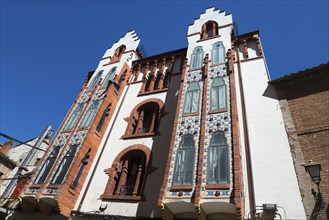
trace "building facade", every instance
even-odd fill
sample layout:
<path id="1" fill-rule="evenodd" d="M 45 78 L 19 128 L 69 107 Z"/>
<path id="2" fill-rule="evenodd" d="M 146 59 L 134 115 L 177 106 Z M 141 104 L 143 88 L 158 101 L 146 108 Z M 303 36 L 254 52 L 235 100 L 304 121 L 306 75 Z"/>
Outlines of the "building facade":
<path id="1" fill-rule="evenodd" d="M 296 172 L 306 214 L 308 219 L 329 219 L 329 181 L 329 107 L 329 63 L 287 75 L 275 80 L 269 82 L 275 87 L 277 92 L 281 110 L 284 118 L 284 122 L 292 153 Z M 307 164 L 310 161 L 321 164 L 321 180 L 319 190 L 317 187 L 306 173 L 303 164 Z M 324 201 L 317 200 L 313 197 L 318 189 L 320 192 Z M 315 190 L 312 194 L 312 189 Z"/>
<path id="2" fill-rule="evenodd" d="M 115 219 L 161 219 L 272 219 L 282 217 L 289 219 L 306 219 L 305 213 L 282 116 L 274 87 L 268 86 L 269 76 L 258 31 L 235 36 L 232 15 L 211 7 L 207 9 L 188 28 L 188 47 L 144 58 L 137 49 L 140 41 L 135 31 L 130 31 L 109 49 L 105 53 L 95 71 L 90 73 L 77 98 L 56 134 L 25 192 L 20 205 L 23 209 L 11 215 L 11 219 L 16 219 L 28 212 L 35 220 L 45 215 L 50 219 L 97 219 L 103 217 Z"/>

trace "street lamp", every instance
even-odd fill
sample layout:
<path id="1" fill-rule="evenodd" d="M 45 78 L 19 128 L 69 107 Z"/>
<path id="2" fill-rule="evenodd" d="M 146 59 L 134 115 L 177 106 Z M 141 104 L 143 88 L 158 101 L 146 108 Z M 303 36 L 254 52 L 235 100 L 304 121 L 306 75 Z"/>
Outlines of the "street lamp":
<path id="1" fill-rule="evenodd" d="M 308 163 L 303 165 L 304 166 L 306 171 L 310 176 L 313 182 L 317 185 L 318 191 L 317 193 L 314 189 L 312 189 L 312 193 L 316 200 L 316 204 L 317 204 L 321 207 L 319 208 L 324 208 L 325 206 L 324 201 L 322 195 L 320 191 L 319 185 L 321 180 L 320 171 L 321 173 L 321 164 L 319 163 L 314 163 L 311 159 Z"/>

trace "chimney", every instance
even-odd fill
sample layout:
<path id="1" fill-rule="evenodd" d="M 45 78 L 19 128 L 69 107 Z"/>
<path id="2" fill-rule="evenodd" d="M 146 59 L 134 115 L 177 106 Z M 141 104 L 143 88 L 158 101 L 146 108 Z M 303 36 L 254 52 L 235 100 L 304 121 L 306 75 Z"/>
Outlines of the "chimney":
<path id="1" fill-rule="evenodd" d="M 2 146 L 0 150 L 1 153 L 7 156 L 8 156 L 8 153 L 11 148 L 12 148 L 13 142 L 12 140 L 9 140 L 5 142 Z"/>

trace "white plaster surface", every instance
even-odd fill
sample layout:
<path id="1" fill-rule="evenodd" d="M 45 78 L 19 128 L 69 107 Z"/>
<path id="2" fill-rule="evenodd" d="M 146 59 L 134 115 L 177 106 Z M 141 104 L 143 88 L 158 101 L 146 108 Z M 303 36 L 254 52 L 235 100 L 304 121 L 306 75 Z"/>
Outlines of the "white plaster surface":
<path id="1" fill-rule="evenodd" d="M 243 90 L 245 99 L 245 103 L 247 122 L 253 177 L 256 206 L 260 206 L 265 203 L 274 203 L 284 208 L 285 212 L 280 208 L 278 212 L 287 219 L 306 219 L 299 190 L 289 146 L 288 140 L 285 131 L 282 116 L 276 96 L 275 90 L 267 85 L 268 77 L 265 65 L 263 59 L 260 59 L 241 63 Z"/>

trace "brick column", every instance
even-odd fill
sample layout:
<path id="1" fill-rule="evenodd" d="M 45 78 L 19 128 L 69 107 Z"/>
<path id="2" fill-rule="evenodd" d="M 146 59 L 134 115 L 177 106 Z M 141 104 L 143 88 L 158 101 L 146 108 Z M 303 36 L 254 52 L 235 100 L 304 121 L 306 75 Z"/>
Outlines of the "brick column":
<path id="1" fill-rule="evenodd" d="M 125 160 L 124 163 L 123 167 L 122 167 L 120 179 L 115 193 L 117 195 L 121 195 L 121 188 L 122 186 L 126 186 L 127 177 L 128 173 L 128 160 Z"/>
<path id="2" fill-rule="evenodd" d="M 147 74 L 149 70 L 149 63 L 147 63 L 146 66 L 145 71 L 143 75 L 143 79 L 142 86 L 140 90 L 140 94 L 141 93 L 145 92 L 145 88 L 147 81 Z"/>

